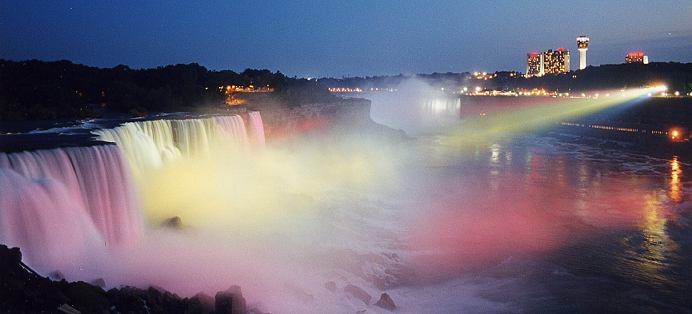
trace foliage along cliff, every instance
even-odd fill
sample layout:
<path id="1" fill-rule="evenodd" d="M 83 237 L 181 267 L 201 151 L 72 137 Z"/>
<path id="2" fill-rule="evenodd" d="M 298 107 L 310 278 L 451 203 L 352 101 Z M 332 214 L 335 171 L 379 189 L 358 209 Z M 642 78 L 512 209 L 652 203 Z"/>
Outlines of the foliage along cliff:
<path id="1" fill-rule="evenodd" d="M 103 114 L 114 113 L 130 115 L 143 115 L 149 113 L 179 111 L 194 111 L 206 107 L 223 106 L 226 96 L 222 86 L 236 85 L 243 86 L 269 86 L 274 90 L 273 94 L 277 99 L 296 104 L 319 101 L 328 101 L 334 97 L 324 88 L 314 81 L 288 77 L 277 71 L 247 69 L 240 73 L 227 70 L 221 71 L 209 70 L 197 63 L 172 65 L 147 69 L 132 69 L 124 65 L 108 68 L 91 67 L 66 61 L 45 62 L 36 60 L 22 61 L 0 60 L 0 120 L 34 120 L 67 119 L 97 117 Z"/>

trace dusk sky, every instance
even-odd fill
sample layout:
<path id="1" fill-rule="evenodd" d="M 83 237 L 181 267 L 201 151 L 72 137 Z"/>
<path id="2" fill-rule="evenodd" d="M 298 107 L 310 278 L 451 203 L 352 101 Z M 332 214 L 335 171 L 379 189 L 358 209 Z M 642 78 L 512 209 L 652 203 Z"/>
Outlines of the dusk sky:
<path id="1" fill-rule="evenodd" d="M 692 62 L 692 0 L 568 1 L 541 0 L 531 1 L 407 1 L 259 1 L 189 2 L 115 1 L 0 1 L 0 58 L 14 60 L 35 59 L 48 60 L 67 59 L 78 63 L 106 67 L 124 64 L 137 68 L 179 63 L 197 62 L 212 69 L 266 68 L 297 76 L 337 76 L 413 73 L 512 70 L 524 70 L 527 51 L 563 47 L 573 51 L 572 69 L 578 63 L 574 37 L 583 33 L 592 37 L 588 60 L 590 64 L 621 63 L 627 50 L 644 50 L 653 62 L 666 61 Z"/>

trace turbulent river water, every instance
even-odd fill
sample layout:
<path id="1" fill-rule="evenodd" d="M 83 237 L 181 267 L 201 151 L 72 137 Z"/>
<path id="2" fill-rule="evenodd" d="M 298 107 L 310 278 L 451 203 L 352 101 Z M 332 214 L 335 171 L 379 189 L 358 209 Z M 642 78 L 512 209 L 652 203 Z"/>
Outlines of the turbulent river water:
<path id="1" fill-rule="evenodd" d="M 405 312 L 453 313 L 562 312 L 691 312 L 692 302 L 689 292 L 692 287 L 692 225 L 690 161 L 677 156 L 637 149 L 629 145 L 541 130 L 503 134 L 464 142 L 453 140 L 468 134 L 446 131 L 461 123 L 458 97 L 409 102 L 410 96 L 372 95 L 374 120 L 404 130 L 415 137 L 406 147 L 412 157 L 402 173 L 397 209 L 406 213 L 403 235 L 399 236 L 409 271 L 400 271 L 393 293 Z"/>
<path id="2" fill-rule="evenodd" d="M 423 191 L 410 206 L 418 208 L 408 242 L 418 275 L 411 282 L 397 289 L 400 300 L 414 312 L 540 312 L 573 311 L 584 312 L 643 311 L 686 312 L 692 306 L 688 293 L 691 284 L 692 232 L 690 225 L 692 206 L 689 201 L 689 162 L 676 157 L 660 158 L 631 153 L 625 149 L 607 148 L 595 141 L 586 141 L 555 135 L 525 136 L 479 144 L 464 150 L 445 148 L 437 136 L 418 138 L 416 142 L 421 151 L 420 169 L 408 181 L 417 183 L 416 190 Z"/>
<path id="3" fill-rule="evenodd" d="M 250 307 L 273 312 L 387 312 L 373 303 L 386 291 L 402 313 L 611 312 L 690 312 L 692 246 L 689 161 L 676 156 L 636 153 L 625 146 L 551 132 L 506 134 L 459 144 L 450 138 L 465 136 L 436 129 L 459 124 L 459 100 L 435 99 L 412 103 L 419 111 L 373 97 L 372 117 L 375 121 L 409 132 L 410 140 L 392 141 L 353 130 L 265 144 L 261 118 L 257 112 L 244 119 L 238 116 L 128 123 L 118 127 L 91 130 L 101 139 L 117 144 L 90 148 L 67 148 L 0 155 L 2 216 L 2 239 L 22 246 L 28 263 L 45 273 L 59 268 L 70 280 L 104 278 L 109 285 L 157 285 L 184 295 L 211 293 L 237 283 L 241 287 Z M 161 221 L 176 216 L 182 219 L 181 231 L 159 227 Z"/>

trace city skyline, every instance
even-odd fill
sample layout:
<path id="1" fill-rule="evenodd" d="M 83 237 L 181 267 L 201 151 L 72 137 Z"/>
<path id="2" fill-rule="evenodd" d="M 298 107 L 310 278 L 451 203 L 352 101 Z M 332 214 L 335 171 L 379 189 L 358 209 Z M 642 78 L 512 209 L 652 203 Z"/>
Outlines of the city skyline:
<path id="1" fill-rule="evenodd" d="M 55 3 L 1 3 L 0 36 L 4 43 L 0 48 L 0 58 L 15 60 L 35 59 L 46 60 L 64 59 L 93 66 L 108 67 L 123 64 L 136 68 L 195 62 L 212 69 L 242 70 L 246 68 L 265 68 L 295 76 L 328 77 L 473 71 L 524 70 L 526 52 L 561 47 L 576 51 L 574 37 L 587 33 L 592 42 L 589 52 L 589 65 L 621 63 L 627 51 L 645 50 L 653 62 L 668 61 L 691 62 L 692 22 L 685 18 L 692 9 L 692 2 L 672 0 L 657 3 L 656 14 L 652 13 L 651 4 L 645 1 L 612 2 L 582 1 L 552 8 L 547 0 L 519 4 L 507 1 L 486 2 L 474 1 L 461 3 L 445 1 L 424 5 L 414 3 L 353 1 L 348 3 L 334 3 L 303 1 L 292 2 L 191 4 L 172 6 L 154 2 L 128 2 L 115 4 L 74 1 Z M 579 19 L 566 19 L 565 12 L 579 15 Z"/>

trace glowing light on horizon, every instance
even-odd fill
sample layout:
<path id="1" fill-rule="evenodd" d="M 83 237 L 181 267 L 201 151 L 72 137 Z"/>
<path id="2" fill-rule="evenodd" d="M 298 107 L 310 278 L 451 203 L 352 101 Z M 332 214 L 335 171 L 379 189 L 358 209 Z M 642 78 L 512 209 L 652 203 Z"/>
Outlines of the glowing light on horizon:
<path id="1" fill-rule="evenodd" d="M 464 120 L 458 128 L 448 134 L 445 140 L 451 145 L 456 145 L 467 142 L 474 142 L 493 137 L 511 135 L 541 128 L 565 119 L 569 119 L 587 115 L 615 106 L 620 105 L 645 95 L 649 92 L 662 89 L 662 85 L 650 88 L 632 89 L 619 93 L 608 93 L 611 97 L 598 97 L 598 93 L 592 98 L 581 99 L 577 98 L 563 98 L 551 103 L 526 106 L 520 106 L 515 110 L 498 111 L 479 118 L 469 118 Z"/>
<path id="2" fill-rule="evenodd" d="M 684 138 L 682 138 L 682 133 L 683 133 L 680 129 L 676 128 L 674 128 L 669 131 L 670 137 L 672 141 L 680 141 Z"/>

